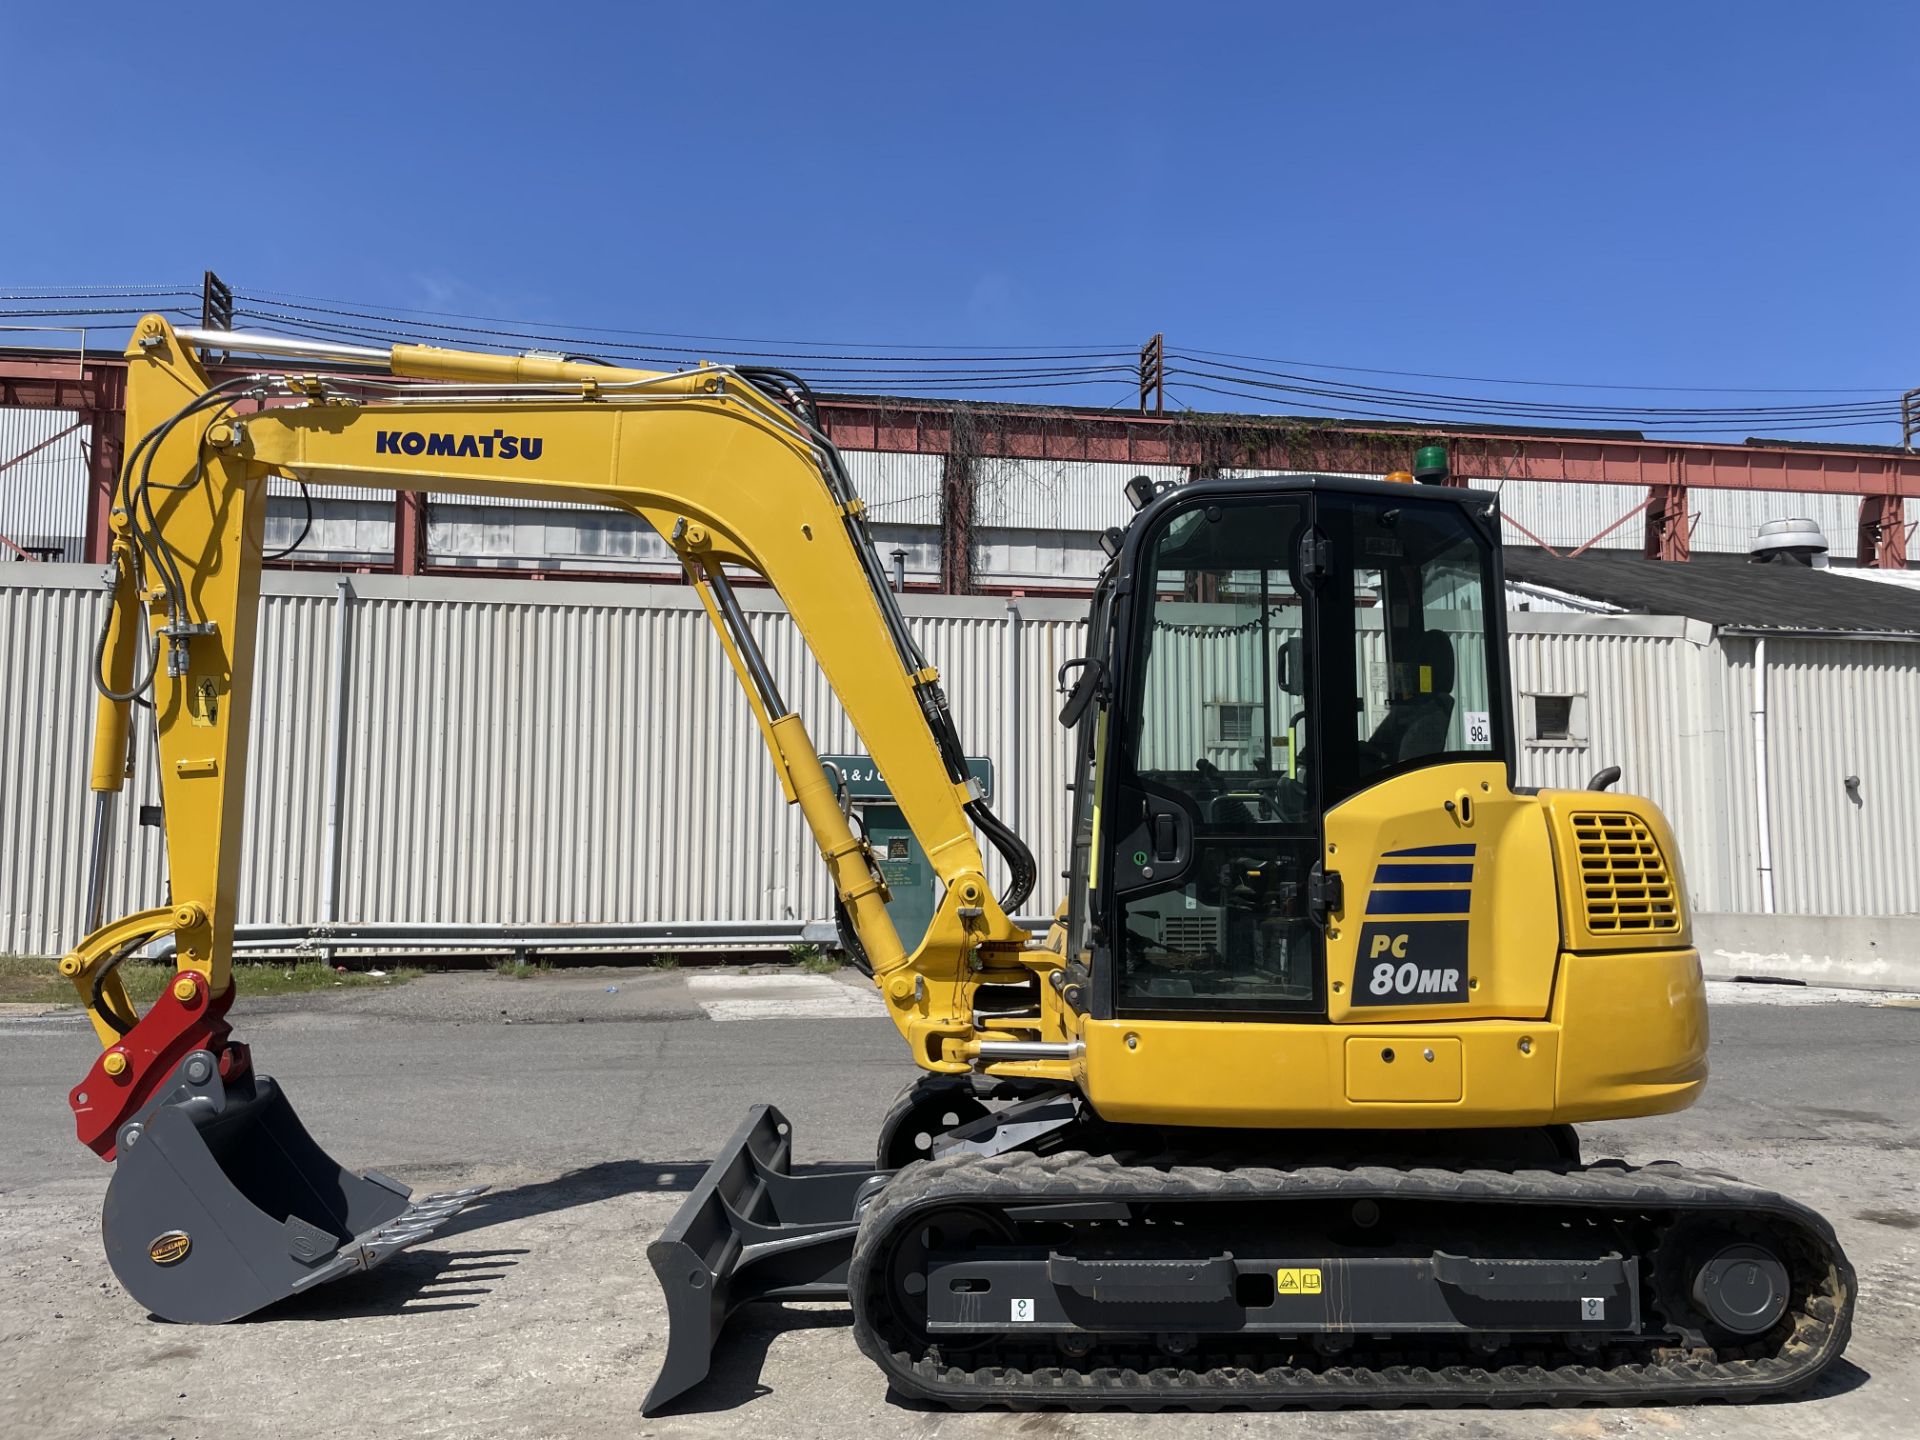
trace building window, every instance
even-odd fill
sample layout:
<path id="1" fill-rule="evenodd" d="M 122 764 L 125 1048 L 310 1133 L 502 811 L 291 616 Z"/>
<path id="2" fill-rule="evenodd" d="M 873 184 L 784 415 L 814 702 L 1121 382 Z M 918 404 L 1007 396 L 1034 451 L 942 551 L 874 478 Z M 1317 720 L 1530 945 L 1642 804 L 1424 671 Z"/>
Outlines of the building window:
<path id="1" fill-rule="evenodd" d="M 1219 703 L 1216 710 L 1218 734 L 1216 739 L 1223 744 L 1244 744 L 1253 738 L 1255 706 L 1247 703 Z"/>
<path id="2" fill-rule="evenodd" d="M 1523 715 L 1528 743 L 1541 746 L 1584 747 L 1588 741 L 1586 696 L 1580 694 L 1536 694 L 1523 696 Z"/>

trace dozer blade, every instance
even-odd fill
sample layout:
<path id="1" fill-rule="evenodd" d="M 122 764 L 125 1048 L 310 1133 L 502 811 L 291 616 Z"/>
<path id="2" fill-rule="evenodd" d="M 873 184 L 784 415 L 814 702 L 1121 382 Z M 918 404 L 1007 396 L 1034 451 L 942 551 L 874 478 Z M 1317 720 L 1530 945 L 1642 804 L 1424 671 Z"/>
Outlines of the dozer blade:
<path id="1" fill-rule="evenodd" d="M 791 1174 L 792 1139 L 788 1121 L 771 1105 L 756 1105 L 716 1158 L 647 1254 L 668 1301 L 669 1343 L 660 1373 L 643 1403 L 643 1415 L 653 1415 L 708 1376 L 714 1344 L 730 1313 L 751 1301 L 782 1299 L 845 1300 L 847 1272 L 861 1209 L 894 1172 L 863 1167 L 820 1166 L 800 1175 Z"/>
<path id="2" fill-rule="evenodd" d="M 131 1296 L 161 1319 L 193 1324 L 231 1321 L 342 1275 L 371 1268 L 400 1250 L 428 1238 L 486 1187 L 410 1199 L 409 1189 L 373 1171 L 361 1174 L 344 1169 L 312 1140 L 274 1080 L 250 1073 L 224 1083 L 210 1054 L 200 1050 L 186 1057 L 149 1106 L 119 1132 L 116 1165 L 103 1212 L 103 1240 L 113 1272 Z"/>

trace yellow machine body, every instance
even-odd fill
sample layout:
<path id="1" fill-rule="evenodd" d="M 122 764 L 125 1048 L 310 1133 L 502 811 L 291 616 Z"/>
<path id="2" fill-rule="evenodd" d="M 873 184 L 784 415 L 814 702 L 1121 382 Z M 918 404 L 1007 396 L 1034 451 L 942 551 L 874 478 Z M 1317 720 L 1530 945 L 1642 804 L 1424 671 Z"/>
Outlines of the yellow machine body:
<path id="1" fill-rule="evenodd" d="M 1327 814 L 1326 862 L 1348 874 L 1370 875 L 1386 852 L 1473 838 L 1485 859 L 1471 885 L 1464 1002 L 1355 1007 L 1352 989 L 1405 960 L 1405 940 L 1430 919 L 1407 916 L 1360 947 L 1368 888 L 1351 886 L 1326 931 L 1329 1023 L 1088 1019 L 1073 1030 L 1086 1047 L 1076 1076 L 1097 1111 L 1110 1120 L 1173 1125 L 1373 1129 L 1537 1126 L 1673 1112 L 1694 1103 L 1706 1082 L 1708 1030 L 1704 982 L 1681 895 L 1672 837 L 1656 807 L 1640 797 L 1572 792 L 1512 793 L 1500 765 L 1461 763 L 1414 771 L 1363 792 Z M 1573 819 L 1597 815 L 1657 848 L 1659 873 L 1634 872 L 1635 886 L 1656 885 L 1667 898 L 1658 919 L 1622 930 L 1593 929 L 1599 893 L 1615 876 L 1611 843 L 1582 840 Z"/>
<path id="2" fill-rule="evenodd" d="M 135 437 L 115 529 L 119 583 L 103 678 L 117 692 L 129 684 L 137 608 L 144 605 L 156 671 L 152 689 L 173 904 L 106 924 L 62 961 L 110 1051 L 138 1020 L 111 969 L 135 942 L 175 934 L 179 968 L 227 991 L 237 896 L 266 482 L 270 477 L 353 486 L 611 505 L 646 519 L 679 553 L 737 672 L 787 798 L 801 807 L 891 1016 L 923 1070 L 1074 1082 L 1103 1118 L 1173 1125 L 1338 1128 L 1526 1126 L 1660 1113 L 1690 1104 L 1705 1080 L 1706 1013 L 1671 834 L 1651 803 L 1622 795 L 1514 793 L 1500 764 L 1445 764 L 1399 776 L 1351 797 L 1325 815 L 1326 863 L 1350 878 L 1325 932 L 1327 1011 L 1297 1022 L 1088 1018 L 1050 980 L 1075 955 L 1034 943 L 990 891 L 966 781 L 956 780 L 927 717 L 938 676 L 899 647 L 873 582 L 858 498 L 835 492 L 821 437 L 732 371 L 711 366 L 673 375 L 553 360 L 394 347 L 387 368 L 417 384 L 264 371 L 259 385 L 217 390 L 195 351 L 159 317 L 146 318 L 129 346 L 128 434 Z M 923 943 L 907 954 L 888 915 L 886 886 L 827 778 L 802 723 L 756 674 L 750 639 L 729 617 L 726 566 L 752 571 L 778 591 L 925 850 L 942 890 Z M 1468 836 L 1481 848 L 1471 899 L 1467 998 L 1457 1005 L 1355 1009 L 1351 989 L 1395 954 L 1360 955 L 1366 876 L 1384 852 Z M 1596 887 L 1617 857 L 1585 835 L 1598 814 L 1647 838 L 1660 859 L 1672 902 L 1660 927 L 1596 928 Z M 111 792 L 124 768 L 128 702 L 100 701 L 94 786 Z M 981 985 L 1032 985 L 1039 1004 L 1023 1018 L 977 1021 L 972 999 Z"/>
<path id="3" fill-rule="evenodd" d="M 758 1104 L 647 1248 L 670 1321 L 649 1415 L 705 1379 L 725 1316 L 753 1300 L 845 1300 L 858 1344 L 900 1394 L 952 1405 L 1157 1406 L 1643 1403 L 1780 1394 L 1821 1374 L 1846 1345 L 1855 1278 L 1825 1221 L 1783 1197 L 1700 1171 L 1581 1165 L 1570 1123 L 1653 1115 L 1690 1105 L 1706 1083 L 1707 1009 L 1674 837 L 1650 801 L 1603 790 L 1530 792 L 1515 786 L 1496 496 L 1312 475 L 1127 486 L 1137 510 L 1094 589 L 1086 650 L 1064 709 L 1076 763 L 1068 894 L 1043 942 L 1019 922 L 1038 867 L 972 782 L 939 679 L 898 610 L 847 474 L 803 382 L 781 372 L 705 365 L 673 375 L 553 359 L 177 331 L 148 316 L 128 349 L 128 448 L 113 518 L 113 599 L 96 655 L 95 836 L 126 774 L 132 703 L 150 694 L 164 812 L 169 902 L 101 925 L 63 960 L 103 1046 L 69 1099 L 82 1142 L 116 1163 L 101 1217 L 106 1257 L 129 1297 L 164 1320 L 213 1324 L 254 1313 L 428 1240 L 479 1192 L 426 1194 L 341 1165 L 316 1143 L 228 1024 L 267 481 L 608 505 L 646 520 L 677 553 L 734 670 L 788 801 L 798 806 L 830 873 L 845 948 L 868 969 L 917 1067 L 881 1125 L 874 1167 L 795 1171 L 793 1126 Z M 921 943 L 903 946 L 879 863 L 773 677 L 732 586 L 747 571 L 776 590 L 932 865 L 940 896 Z M 180 974 L 138 1015 L 115 967 L 155 938 L 174 938 Z M 208 373 L 201 350 L 348 360 L 353 371 Z M 1009 880 L 995 893 L 983 845 L 998 851 Z M 1346 1167 L 1289 1163 L 1325 1148 Z"/>

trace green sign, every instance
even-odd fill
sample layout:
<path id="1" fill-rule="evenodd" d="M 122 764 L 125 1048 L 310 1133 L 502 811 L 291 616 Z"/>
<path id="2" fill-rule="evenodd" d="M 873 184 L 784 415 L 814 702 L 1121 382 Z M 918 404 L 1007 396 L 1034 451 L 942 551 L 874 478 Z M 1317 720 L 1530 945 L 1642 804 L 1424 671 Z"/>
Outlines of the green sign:
<path id="1" fill-rule="evenodd" d="M 871 757 L 863 755 L 825 755 L 820 758 L 827 769 L 829 781 L 844 781 L 848 795 L 855 801 L 884 801 L 891 798 L 890 790 Z M 991 798 L 993 789 L 993 762 L 987 757 L 967 757 L 967 773 L 982 787 L 982 798 Z"/>

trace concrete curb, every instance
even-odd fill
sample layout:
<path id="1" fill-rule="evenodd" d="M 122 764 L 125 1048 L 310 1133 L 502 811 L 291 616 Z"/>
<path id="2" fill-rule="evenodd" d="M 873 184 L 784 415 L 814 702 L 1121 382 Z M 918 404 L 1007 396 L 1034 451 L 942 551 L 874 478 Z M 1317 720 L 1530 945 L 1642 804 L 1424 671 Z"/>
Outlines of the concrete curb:
<path id="1" fill-rule="evenodd" d="M 1822 916 L 1737 914 L 1695 914 L 1694 935 L 1705 975 L 1716 980 L 1750 976 L 1829 986 L 1890 990 L 1920 991 L 1920 916 Z"/>

